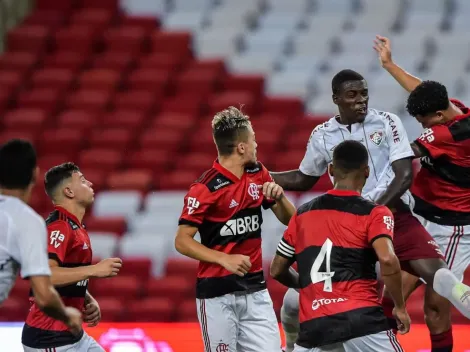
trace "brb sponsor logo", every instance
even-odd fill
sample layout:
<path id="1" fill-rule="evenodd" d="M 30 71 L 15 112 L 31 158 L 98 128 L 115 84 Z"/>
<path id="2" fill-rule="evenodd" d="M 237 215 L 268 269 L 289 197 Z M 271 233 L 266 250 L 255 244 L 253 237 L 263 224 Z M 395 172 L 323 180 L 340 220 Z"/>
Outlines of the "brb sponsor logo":
<path id="1" fill-rule="evenodd" d="M 312 310 L 316 310 L 320 308 L 321 306 L 333 304 L 346 301 L 348 300 L 345 298 L 333 298 L 331 299 L 322 299 L 314 300 L 312 303 Z"/>
<path id="2" fill-rule="evenodd" d="M 251 216 L 247 216 L 229 220 L 225 224 L 221 229 L 219 234 L 222 236 L 235 236 L 258 231 L 260 227 L 259 215 L 253 215 Z"/>

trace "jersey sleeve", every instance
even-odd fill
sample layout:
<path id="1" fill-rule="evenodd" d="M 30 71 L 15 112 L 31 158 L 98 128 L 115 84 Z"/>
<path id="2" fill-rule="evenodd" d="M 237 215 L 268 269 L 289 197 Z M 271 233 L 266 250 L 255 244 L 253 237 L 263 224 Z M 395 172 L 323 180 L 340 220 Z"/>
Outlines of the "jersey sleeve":
<path id="1" fill-rule="evenodd" d="M 307 146 L 306 152 L 303 159 L 300 164 L 299 169 L 302 173 L 306 175 L 319 177 L 323 175 L 327 170 L 327 162 L 322 152 L 322 135 L 320 131 L 321 125 L 315 128 L 310 136 Z"/>
<path id="2" fill-rule="evenodd" d="M 64 263 L 68 248 L 71 240 L 72 240 L 69 226 L 66 222 L 62 221 L 56 221 L 47 226 L 48 234 L 48 253 L 49 259 L 54 259 L 60 264 Z"/>
<path id="3" fill-rule="evenodd" d="M 387 237 L 393 240 L 394 222 L 394 218 L 392 212 L 387 207 L 383 206 L 376 206 L 372 211 L 369 218 L 369 222 L 367 232 L 368 241 L 371 245 L 377 238 L 383 237 Z"/>
<path id="4" fill-rule="evenodd" d="M 452 137 L 447 127 L 443 125 L 438 125 L 424 130 L 422 134 L 415 141 L 415 143 L 419 148 L 424 155 L 427 155 L 433 158 L 437 158 L 444 155 L 448 153 L 448 146 L 451 145 Z"/>
<path id="5" fill-rule="evenodd" d="M 400 119 L 396 115 L 392 114 L 387 114 L 386 117 L 387 120 L 386 137 L 390 150 L 389 158 L 389 162 L 392 163 L 398 160 L 407 158 L 412 157 L 414 158 L 414 153 L 412 149 L 405 129 Z"/>
<path id="6" fill-rule="evenodd" d="M 267 169 L 264 165 L 260 163 L 261 164 L 262 172 L 262 180 L 263 184 L 266 182 L 272 182 L 274 181 L 271 175 Z M 271 207 L 276 203 L 275 200 L 271 199 L 269 200 L 263 197 L 262 207 L 265 209 L 273 208 Z"/>
<path id="7" fill-rule="evenodd" d="M 46 225 L 43 219 L 39 217 L 31 217 L 31 219 L 24 219 L 24 221 L 18 229 L 16 239 L 20 256 L 19 260 L 21 268 L 21 277 L 26 278 L 34 276 L 50 276 L 51 273 L 48 261 L 47 248 L 47 234 Z"/>
<path id="8" fill-rule="evenodd" d="M 190 225 L 195 227 L 199 227 L 204 220 L 208 210 L 211 205 L 211 200 L 210 193 L 206 186 L 202 184 L 193 184 L 190 188 L 184 199 L 184 205 L 179 221 L 179 225 Z"/>
<path id="9" fill-rule="evenodd" d="M 295 260 L 295 250 L 297 234 L 297 213 L 295 213 L 290 220 L 288 226 L 283 235 L 278 245 L 276 253 L 278 255 L 288 259 Z"/>

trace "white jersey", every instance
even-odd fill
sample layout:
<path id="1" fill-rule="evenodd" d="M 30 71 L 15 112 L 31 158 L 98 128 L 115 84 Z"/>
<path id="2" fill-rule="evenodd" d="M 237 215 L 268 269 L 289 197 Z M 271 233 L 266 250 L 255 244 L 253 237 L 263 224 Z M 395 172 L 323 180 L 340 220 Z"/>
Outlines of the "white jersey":
<path id="1" fill-rule="evenodd" d="M 336 116 L 315 128 L 312 133 L 309 140 L 306 153 L 299 168 L 302 173 L 312 176 L 322 176 L 327 170 L 327 166 L 332 160 L 334 148 L 344 140 L 355 140 L 360 142 L 368 149 L 370 174 L 363 189 L 362 197 L 375 201 L 383 194 L 395 176 L 391 165 L 394 161 L 415 156 L 410 144 L 406 132 L 400 119 L 395 114 L 369 109 L 364 122 L 351 125 L 351 133 L 346 126 L 337 121 Z M 401 198 L 406 204 L 410 204 L 411 196 L 408 190 Z"/>
<path id="2" fill-rule="evenodd" d="M 51 274 L 48 263 L 47 242 L 47 231 L 45 221 L 30 207 L 18 198 L 0 195 L 0 304 L 7 298 L 10 291 L 15 282 L 18 272 L 21 268 L 21 277 L 24 278 L 35 276 L 45 275 L 50 276 Z"/>

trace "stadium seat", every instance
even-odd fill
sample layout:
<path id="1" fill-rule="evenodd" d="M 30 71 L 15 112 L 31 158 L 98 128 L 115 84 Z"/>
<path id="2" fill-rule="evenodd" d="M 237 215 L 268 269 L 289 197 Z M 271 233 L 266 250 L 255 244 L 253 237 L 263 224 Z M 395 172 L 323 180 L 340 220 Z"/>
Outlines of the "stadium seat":
<path id="1" fill-rule="evenodd" d="M 70 128 L 61 128 L 59 129 L 50 129 L 43 131 L 42 137 L 43 137 L 42 141 L 39 145 L 39 151 L 45 154 L 54 153 L 52 154 L 61 153 L 65 153 L 68 155 L 75 156 L 77 154 L 84 144 L 84 132 Z M 74 161 L 72 160 L 65 160 L 62 162 L 69 161 Z"/>
<path id="2" fill-rule="evenodd" d="M 119 127 L 121 128 L 98 128 L 93 129 L 89 136 L 89 143 L 92 148 L 106 148 L 118 150 L 126 150 L 130 144 L 134 141 L 135 137 L 135 130 L 127 128 Z M 119 126 L 117 123 L 115 126 Z"/>
<path id="3" fill-rule="evenodd" d="M 145 33 L 148 34 L 155 30 L 159 28 L 160 24 L 159 19 L 153 16 L 134 16 L 124 15 L 120 20 L 120 25 L 124 27 L 131 27 L 144 29 Z"/>
<path id="4" fill-rule="evenodd" d="M 75 24 L 61 29 L 60 29 L 55 33 L 53 42 L 55 51 L 59 53 L 63 52 L 76 54 L 86 55 L 94 51 L 97 47 L 98 42 L 97 37 L 96 30 L 84 24 Z"/>
<path id="5" fill-rule="evenodd" d="M 5 70 L 5 69 L 1 71 L 0 72 L 0 84 L 2 88 L 11 91 L 17 90 L 23 82 L 24 78 L 24 73 L 17 71 Z"/>
<path id="6" fill-rule="evenodd" d="M 119 1 L 117 0 L 99 0 L 101 1 L 97 2 L 94 0 L 79 0 L 78 3 L 78 7 L 86 8 L 103 9 L 108 10 L 112 12 L 116 12 L 119 8 Z"/>
<path id="7" fill-rule="evenodd" d="M 43 61 L 42 64 L 44 68 L 66 69 L 72 71 L 76 73 L 77 72 L 84 67 L 87 59 L 87 55 L 66 51 L 60 51 L 46 56 Z"/>
<path id="8" fill-rule="evenodd" d="M 138 67 L 142 69 L 148 69 L 165 70 L 168 72 L 176 72 L 188 61 L 189 57 L 183 57 L 177 54 L 173 53 L 167 53 L 153 52 L 149 54 L 141 57 L 138 63 Z"/>
<path id="9" fill-rule="evenodd" d="M 70 128 L 86 132 L 90 130 L 95 124 L 98 116 L 95 114 L 84 111 L 78 110 L 66 110 L 58 115 L 57 120 L 57 124 L 59 128 Z"/>
<path id="10" fill-rule="evenodd" d="M 136 214 L 141 206 L 142 200 L 142 196 L 140 192 L 136 191 L 103 191 L 96 195 L 92 211 L 93 215 L 99 217 L 109 217 L 114 216 L 131 217 Z"/>
<path id="11" fill-rule="evenodd" d="M 135 56 L 140 54 L 148 49 L 148 40 L 145 29 L 138 27 L 123 26 L 125 27 L 109 28 L 103 35 L 104 48 L 107 52 L 118 53 L 129 53 Z"/>
<path id="12" fill-rule="evenodd" d="M 194 126 L 196 122 L 196 117 L 190 114 L 170 113 L 163 113 L 156 116 L 151 122 L 152 128 L 169 129 L 175 129 L 182 130 L 186 131 Z"/>
<path id="13" fill-rule="evenodd" d="M 113 171 L 121 166 L 123 162 L 123 157 L 122 153 L 116 150 L 107 149 L 103 149 L 93 148 L 81 152 L 78 158 L 80 166 L 84 168 L 105 168 L 109 171 Z"/>
<path id="14" fill-rule="evenodd" d="M 78 24 L 87 26 L 91 28 L 97 32 L 101 32 L 111 25 L 114 16 L 114 12 L 107 9 L 102 9 L 85 8 L 73 12 L 70 18 L 70 22 L 74 25 Z"/>
<path id="15" fill-rule="evenodd" d="M 124 257 L 123 260 L 124 264 L 121 269 L 119 274 L 126 276 L 126 275 L 138 277 L 139 281 L 145 283 L 151 277 L 152 269 L 152 263 L 150 259 L 137 257 L 137 258 L 128 257 Z M 145 287 L 144 292 L 149 292 Z"/>
<path id="16" fill-rule="evenodd" d="M 94 260 L 100 260 L 110 258 L 114 256 L 117 249 L 118 237 L 116 234 L 109 232 L 100 232 L 90 231 L 89 235 L 93 252 L 93 256 Z M 124 274 L 121 270 L 120 274 Z"/>
<path id="17" fill-rule="evenodd" d="M 166 275 L 169 277 L 185 277 L 192 281 L 196 277 L 197 273 L 198 262 L 194 260 L 187 258 L 182 259 L 169 259 L 166 264 Z"/>
<path id="18" fill-rule="evenodd" d="M 97 217 L 91 216 L 86 218 L 84 222 L 88 230 L 92 232 L 105 232 L 114 233 L 120 236 L 125 232 L 127 227 L 125 218 L 121 217 Z"/>
<path id="19" fill-rule="evenodd" d="M 121 92 L 117 93 L 113 101 L 113 105 L 114 109 L 126 109 L 141 112 L 147 114 L 154 112 L 157 106 L 158 95 L 157 97 L 154 92 L 150 92 L 145 90 L 130 90 L 132 91 Z"/>
<path id="20" fill-rule="evenodd" d="M 115 110 L 104 115 L 100 121 L 99 125 L 104 128 L 112 128 L 119 127 L 119 129 L 127 129 L 132 131 L 136 131 L 140 129 L 145 124 L 146 116 L 144 113 L 130 110 Z"/>
<path id="21" fill-rule="evenodd" d="M 91 60 L 91 67 L 95 69 L 105 69 L 125 73 L 135 65 L 135 60 L 134 55 L 127 53 L 123 53 L 105 52 L 95 55 Z"/>
<path id="22" fill-rule="evenodd" d="M 22 299 L 13 297 L 9 297 L 8 299 L 3 302 L 1 307 L 0 314 L 0 321 L 4 321 L 13 322 L 18 321 L 18 318 L 26 316 L 28 313 L 29 308 L 29 304 Z"/>
<path id="23" fill-rule="evenodd" d="M 35 109 L 40 109 L 46 112 L 51 114 L 55 114 L 57 110 L 61 107 L 64 95 L 63 91 L 57 89 L 39 88 L 21 92 L 17 97 L 16 104 L 19 108 L 20 107 Z"/>
<path id="24" fill-rule="evenodd" d="M 153 213 L 157 213 L 163 210 L 168 208 L 173 209 L 181 209 L 184 203 L 185 192 L 179 191 L 160 191 L 148 194 L 144 201 L 144 208 L 146 212 Z"/>
<path id="25" fill-rule="evenodd" d="M 157 99 L 165 95 L 169 87 L 170 79 L 170 74 L 167 70 L 149 69 L 140 69 L 130 73 L 126 81 L 126 86 L 130 89 L 138 91 L 146 91 L 151 92 L 156 95 Z"/>
<path id="26" fill-rule="evenodd" d="M 141 149 L 154 149 L 165 148 L 169 152 L 176 150 L 180 147 L 179 143 L 185 138 L 184 134 L 182 131 L 171 128 L 160 129 L 158 128 L 152 128 L 154 129 L 143 131 L 141 136 L 137 142 Z"/>
<path id="27" fill-rule="evenodd" d="M 106 178 L 108 174 L 109 173 L 105 170 L 92 168 L 80 167 L 80 169 L 82 173 L 88 181 L 92 182 L 92 188 L 93 188 L 95 193 L 96 193 L 102 190 L 106 187 Z"/>
<path id="28" fill-rule="evenodd" d="M 240 74 L 236 75 L 232 74 L 228 74 L 223 83 L 223 88 L 226 90 L 243 91 L 247 91 L 251 93 L 256 97 L 260 97 L 264 90 L 264 76 L 254 74 L 250 75 L 246 74 Z"/>
<path id="29" fill-rule="evenodd" d="M 175 310 L 175 306 L 170 298 L 148 298 L 130 303 L 127 309 L 127 315 L 131 317 L 133 321 L 138 322 L 170 322 L 174 320 Z"/>
<path id="30" fill-rule="evenodd" d="M 78 86 L 84 89 L 97 90 L 106 90 L 111 91 L 120 88 L 121 75 L 118 72 L 107 69 L 94 69 L 83 72 L 78 79 Z"/>
<path id="31" fill-rule="evenodd" d="M 106 322 L 113 322 L 120 321 L 121 317 L 123 314 L 123 300 L 116 297 L 102 297 L 94 296 L 94 297 L 98 302 L 100 307 L 101 315 L 101 321 Z M 92 292 L 93 296 L 95 293 L 96 292 Z"/>
<path id="32" fill-rule="evenodd" d="M 41 130 L 45 123 L 47 118 L 46 112 L 40 109 L 18 108 L 20 109 L 11 110 L 4 114 L 2 121 L 3 126 L 8 129 L 21 129 L 27 131 L 36 131 Z"/>
<path id="33" fill-rule="evenodd" d="M 61 164 L 68 161 L 72 161 L 74 156 L 73 154 L 65 153 L 65 154 L 58 150 L 56 154 L 45 153 L 45 155 L 39 158 L 37 164 L 42 172 L 46 172 L 51 168 L 53 167 Z"/>
<path id="34" fill-rule="evenodd" d="M 156 31 L 150 36 L 151 44 L 151 51 L 156 52 L 162 53 L 166 53 L 183 56 L 184 57 L 190 57 L 191 55 L 190 47 L 191 43 L 191 36 L 188 32 L 184 31 L 174 31 L 170 32 L 162 31 Z"/>
<path id="35" fill-rule="evenodd" d="M 82 89 L 74 92 L 66 98 L 65 103 L 66 107 L 72 109 L 81 109 L 86 111 L 95 112 L 99 112 L 103 111 L 108 108 L 111 102 L 112 92 L 108 91 L 98 90 L 94 90 Z"/>
<path id="36" fill-rule="evenodd" d="M 176 321 L 183 322 L 197 322 L 198 320 L 196 302 L 194 298 L 190 298 L 192 299 L 187 299 L 179 303 L 177 312 L 176 313 Z"/>
<path id="37" fill-rule="evenodd" d="M 35 3 L 37 9 L 40 10 L 51 10 L 60 12 L 65 15 L 69 13 L 76 4 L 76 0 L 62 2 L 58 2 L 54 0 L 36 0 Z"/>
<path id="38" fill-rule="evenodd" d="M 151 297 L 171 297 L 172 300 L 180 302 L 186 299 L 194 298 L 195 294 L 196 282 L 196 277 L 193 278 L 193 280 L 188 280 L 187 277 L 182 277 L 172 276 L 170 277 L 166 277 L 159 279 L 152 279 L 147 282 L 146 291 L 147 295 Z"/>
<path id="39" fill-rule="evenodd" d="M 16 28 L 8 32 L 7 39 L 7 47 L 9 51 L 36 53 L 43 53 L 48 50 L 49 40 L 49 31 L 46 27 L 38 25 L 25 25 Z"/>
<path id="40" fill-rule="evenodd" d="M 29 293 L 31 289 L 30 282 L 29 280 L 25 280 L 18 277 L 15 283 L 15 284 L 10 292 L 10 296 L 23 301 L 23 303 L 27 301 L 29 297 Z"/>
<path id="41" fill-rule="evenodd" d="M 31 53 L 25 52 L 4 52 L 0 57 L 0 70 L 11 70 L 15 71 L 16 70 L 24 72 L 34 68 L 37 63 L 39 58 L 35 55 Z"/>
<path id="42" fill-rule="evenodd" d="M 50 68 L 48 69 L 38 70 L 32 75 L 31 80 L 32 85 L 37 88 L 47 88 L 59 90 L 67 90 L 73 84 L 74 80 L 74 72 L 70 70 L 64 69 L 58 69 Z"/>
<path id="43" fill-rule="evenodd" d="M 141 295 L 142 289 L 142 285 L 137 276 L 131 275 L 123 276 L 119 275 L 111 278 L 106 279 L 106 284 L 104 284 L 98 280 L 92 281 L 90 284 L 90 291 L 94 295 L 102 297 L 113 297 L 118 298 L 123 301 L 131 301 L 137 298 Z"/>
<path id="44" fill-rule="evenodd" d="M 134 169 L 160 172 L 166 169 L 172 159 L 172 154 L 160 148 L 143 148 L 142 150 L 138 150 L 132 153 L 126 161 L 126 166 Z"/>
<path id="45" fill-rule="evenodd" d="M 152 177 L 152 172 L 143 170 L 130 170 L 126 171 L 118 172 L 113 173 L 108 176 L 107 185 L 109 189 L 114 190 L 133 190 L 141 192 L 146 192 L 150 190 L 152 186 L 153 182 Z"/>

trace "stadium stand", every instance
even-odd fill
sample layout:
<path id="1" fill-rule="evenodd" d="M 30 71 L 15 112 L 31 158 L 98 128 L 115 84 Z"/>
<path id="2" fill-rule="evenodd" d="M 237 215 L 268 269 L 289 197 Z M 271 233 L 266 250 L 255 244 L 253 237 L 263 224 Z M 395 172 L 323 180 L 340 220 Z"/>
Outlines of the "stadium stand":
<path id="1" fill-rule="evenodd" d="M 452 95 L 470 101 L 468 86 L 468 37 L 466 33 L 470 3 L 465 0 L 190 0 L 121 1 L 121 10 L 117 0 L 75 0 L 71 1 L 37 0 L 35 8 L 20 25 L 8 31 L 6 50 L 0 57 L 0 108 L 1 124 L 0 143 L 14 137 L 28 138 L 37 146 L 42 170 L 67 160 L 76 161 L 97 192 L 96 201 L 85 223 L 89 229 L 96 259 L 119 254 L 125 263 L 122 275 L 107 281 L 106 287 L 91 283 L 91 290 L 100 303 L 104 321 L 124 321 L 130 316 L 141 321 L 193 321 L 197 320 L 194 293 L 196 263 L 181 257 L 174 250 L 173 239 L 185 189 L 212 163 L 216 153 L 209 126 L 213 113 L 230 105 L 240 106 L 251 116 L 257 134 L 259 157 L 270 170 L 298 168 L 311 130 L 335 112 L 331 102 L 330 80 L 333 72 L 347 66 L 365 73 L 371 87 L 371 105 L 380 109 L 403 112 L 404 94 L 394 81 L 380 70 L 370 43 L 376 32 L 393 35 L 396 60 L 424 77 L 439 78 L 450 87 Z M 0 321 L 24 320 L 29 285 L 19 279 L 13 293 L 0 312 Z M 265 215 L 263 245 L 266 265 L 284 229 L 268 211 Z M 39 179 L 32 206 L 45 217 L 51 209 Z M 330 187 L 329 178 L 323 177 L 310 194 L 289 194 L 298 205 Z M 414 322 L 423 321 L 421 289 L 408 304 Z M 285 287 L 267 278 L 276 311 L 281 307 Z M 411 119 L 403 115 L 411 136 L 415 137 L 419 130 Z M 454 55 L 455 48 L 461 48 L 462 55 Z"/>

